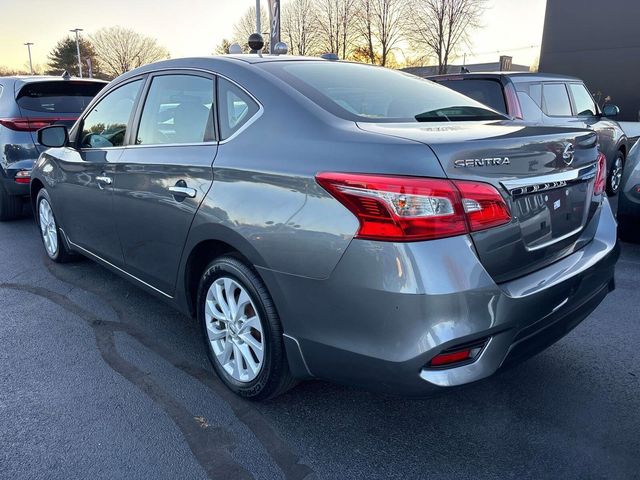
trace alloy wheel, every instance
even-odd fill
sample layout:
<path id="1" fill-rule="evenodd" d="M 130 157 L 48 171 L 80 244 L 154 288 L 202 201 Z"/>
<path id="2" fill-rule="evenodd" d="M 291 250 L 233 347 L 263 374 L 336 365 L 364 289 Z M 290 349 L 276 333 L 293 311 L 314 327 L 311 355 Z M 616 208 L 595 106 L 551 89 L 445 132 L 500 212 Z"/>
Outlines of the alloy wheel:
<path id="1" fill-rule="evenodd" d="M 54 257 L 58 250 L 58 242 L 57 227 L 53 213 L 50 204 L 46 199 L 41 199 L 39 206 L 39 223 L 45 247 L 49 256 Z"/>
<path id="2" fill-rule="evenodd" d="M 208 290 L 205 302 L 205 319 L 208 338 L 217 362 L 234 380 L 245 383 L 250 382 L 256 378 L 262 369 L 265 349 L 263 332 L 261 320 L 253 302 L 246 289 L 233 279 L 228 277 L 220 277 L 214 281 Z"/>
<path id="3" fill-rule="evenodd" d="M 619 155 L 615 160 L 614 166 L 611 175 L 611 190 L 616 193 L 620 187 L 622 181 L 623 169 L 623 160 Z"/>

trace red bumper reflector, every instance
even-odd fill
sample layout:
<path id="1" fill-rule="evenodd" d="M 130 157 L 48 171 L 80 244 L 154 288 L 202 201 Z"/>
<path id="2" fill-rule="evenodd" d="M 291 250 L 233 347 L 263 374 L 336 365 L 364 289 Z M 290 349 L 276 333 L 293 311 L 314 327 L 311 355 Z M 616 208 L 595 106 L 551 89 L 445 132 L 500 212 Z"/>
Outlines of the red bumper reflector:
<path id="1" fill-rule="evenodd" d="M 439 354 L 432 359 L 429 366 L 442 366 L 455 363 L 461 362 L 472 358 L 472 349 L 466 349 L 456 352 Z"/>

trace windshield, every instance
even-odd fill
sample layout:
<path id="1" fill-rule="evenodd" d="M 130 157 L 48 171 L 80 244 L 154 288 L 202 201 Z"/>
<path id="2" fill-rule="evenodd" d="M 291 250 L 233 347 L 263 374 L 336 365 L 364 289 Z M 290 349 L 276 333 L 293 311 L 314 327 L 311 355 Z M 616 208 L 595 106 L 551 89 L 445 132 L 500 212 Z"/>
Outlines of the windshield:
<path id="1" fill-rule="evenodd" d="M 473 100 L 436 83 L 394 70 L 355 63 L 320 61 L 305 61 L 303 62 L 265 62 L 261 66 L 302 93 L 326 110 L 344 119 L 363 122 L 411 122 L 501 120 L 506 117 Z"/>

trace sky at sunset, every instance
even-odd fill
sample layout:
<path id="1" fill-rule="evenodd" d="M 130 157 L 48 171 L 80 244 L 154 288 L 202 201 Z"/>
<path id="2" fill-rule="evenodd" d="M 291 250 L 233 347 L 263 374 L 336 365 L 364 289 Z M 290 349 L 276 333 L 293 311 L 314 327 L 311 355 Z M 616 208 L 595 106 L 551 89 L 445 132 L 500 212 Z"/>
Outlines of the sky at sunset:
<path id="1" fill-rule="evenodd" d="M 32 51 L 34 66 L 46 63 L 48 53 L 58 40 L 66 35 L 69 29 L 79 27 L 90 33 L 102 27 L 120 25 L 155 38 L 170 51 L 172 57 L 210 55 L 223 38 L 231 36 L 234 23 L 248 7 L 255 5 L 255 0 L 188 0 L 176 1 L 148 0 L 32 0 L 0 0 L 0 66 L 23 69 L 28 63 L 27 48 L 22 44 L 33 41 Z M 541 41 L 546 0 L 488 0 L 489 7 L 482 19 L 484 27 L 473 34 L 473 46 L 467 57 L 467 63 L 497 61 L 498 53 L 513 55 L 515 63 L 530 65 L 537 58 Z"/>

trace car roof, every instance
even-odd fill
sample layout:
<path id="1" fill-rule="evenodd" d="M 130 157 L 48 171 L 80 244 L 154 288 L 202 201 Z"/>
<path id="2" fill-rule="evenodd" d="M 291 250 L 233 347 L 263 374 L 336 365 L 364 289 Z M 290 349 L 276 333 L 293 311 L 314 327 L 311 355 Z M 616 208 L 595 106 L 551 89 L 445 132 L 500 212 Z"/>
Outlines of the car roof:
<path id="1" fill-rule="evenodd" d="M 582 82 L 582 80 L 576 77 L 566 75 L 550 73 L 527 72 L 495 71 L 493 72 L 481 72 L 459 73 L 448 74 L 429 76 L 426 78 L 434 80 L 449 78 L 489 78 L 508 77 L 515 82 L 534 81 L 575 81 Z"/>

